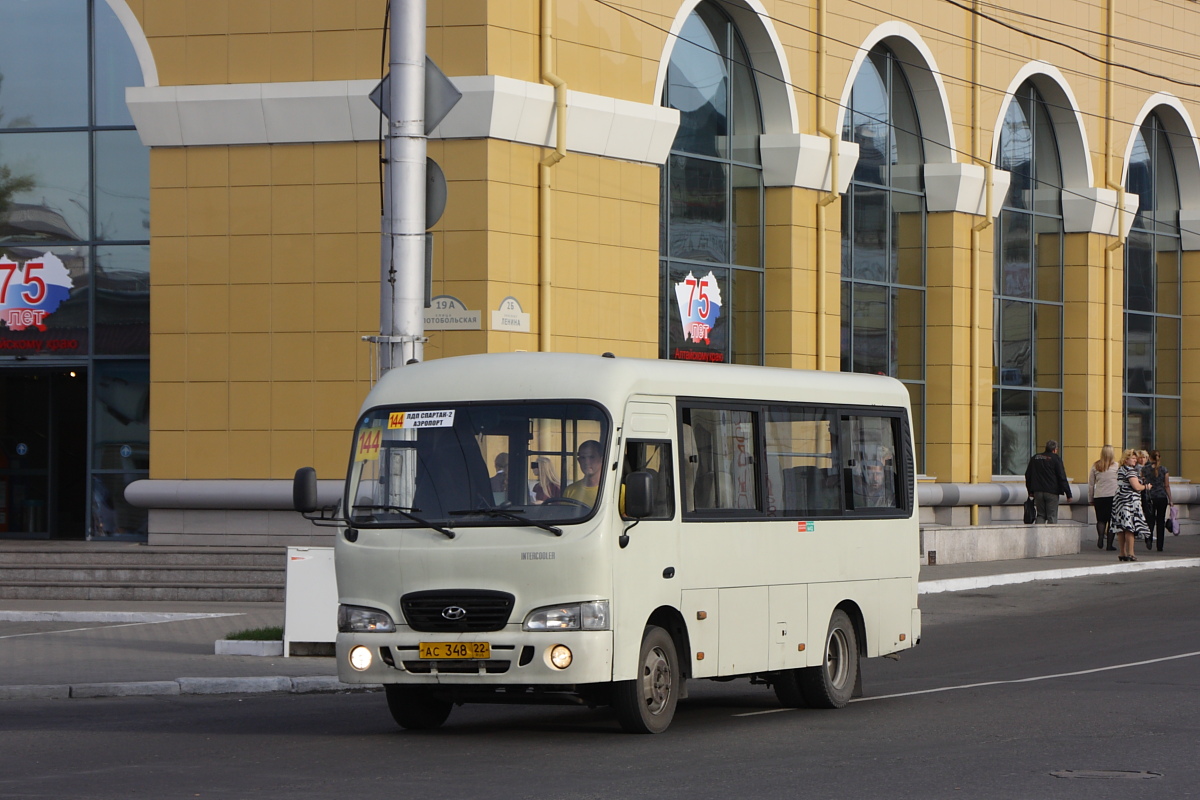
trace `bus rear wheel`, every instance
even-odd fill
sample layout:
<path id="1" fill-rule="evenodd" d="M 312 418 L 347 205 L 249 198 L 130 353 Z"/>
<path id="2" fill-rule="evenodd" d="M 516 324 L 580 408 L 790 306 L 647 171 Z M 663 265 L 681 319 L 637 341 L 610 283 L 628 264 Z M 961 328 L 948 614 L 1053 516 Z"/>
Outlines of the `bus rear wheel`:
<path id="1" fill-rule="evenodd" d="M 432 696 L 428 689 L 422 687 L 391 684 L 386 684 L 385 691 L 389 710 L 395 722 L 403 728 L 411 730 L 425 730 L 439 727 L 446 721 L 452 709 L 452 702 Z"/>
<path id="2" fill-rule="evenodd" d="M 832 615 L 825 641 L 824 653 L 821 665 L 802 669 L 800 677 L 800 687 L 806 704 L 813 708 L 840 708 L 845 706 L 852 697 L 858 679 L 859 653 L 856 633 L 852 622 L 845 612 L 838 608 Z"/>
<path id="3" fill-rule="evenodd" d="M 669 727 L 676 709 L 680 680 L 675 644 L 666 630 L 656 626 L 647 626 L 644 632 L 638 660 L 638 676 L 635 680 L 617 682 L 613 685 L 612 705 L 622 729 L 632 733 L 661 733 Z"/>

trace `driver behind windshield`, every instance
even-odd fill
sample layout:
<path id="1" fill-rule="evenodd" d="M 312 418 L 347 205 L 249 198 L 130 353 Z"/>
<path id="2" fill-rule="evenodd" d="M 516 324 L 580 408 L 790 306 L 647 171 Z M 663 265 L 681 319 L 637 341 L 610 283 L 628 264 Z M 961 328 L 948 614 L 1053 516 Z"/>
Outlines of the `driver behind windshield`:
<path id="1" fill-rule="evenodd" d="M 578 464 L 583 477 L 567 486 L 563 493 L 563 497 L 585 504 L 590 508 L 595 506 L 602 469 L 602 448 L 596 440 L 586 440 L 579 446 L 577 457 Z"/>

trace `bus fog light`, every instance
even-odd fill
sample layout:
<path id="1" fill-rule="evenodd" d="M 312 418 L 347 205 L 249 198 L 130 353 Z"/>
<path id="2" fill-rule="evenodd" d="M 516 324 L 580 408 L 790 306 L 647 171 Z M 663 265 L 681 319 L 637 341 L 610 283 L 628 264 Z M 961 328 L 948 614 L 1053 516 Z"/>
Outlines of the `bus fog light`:
<path id="1" fill-rule="evenodd" d="M 364 671 L 371 666 L 372 656 L 370 649 L 364 646 L 360 645 L 352 648 L 349 654 L 349 663 L 355 670 Z"/>
<path id="2" fill-rule="evenodd" d="M 553 666 L 558 669 L 565 669 L 570 666 L 572 659 L 572 654 L 569 648 L 564 645 L 559 644 L 553 646 L 550 651 L 550 661 Z"/>

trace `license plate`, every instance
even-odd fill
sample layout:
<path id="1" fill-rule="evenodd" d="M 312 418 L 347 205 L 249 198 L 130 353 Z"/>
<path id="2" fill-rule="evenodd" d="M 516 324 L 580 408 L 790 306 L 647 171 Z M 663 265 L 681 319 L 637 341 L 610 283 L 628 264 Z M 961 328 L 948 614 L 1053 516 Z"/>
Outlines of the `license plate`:
<path id="1" fill-rule="evenodd" d="M 489 659 L 491 655 L 489 642 L 419 642 L 419 658 L 424 659 Z"/>

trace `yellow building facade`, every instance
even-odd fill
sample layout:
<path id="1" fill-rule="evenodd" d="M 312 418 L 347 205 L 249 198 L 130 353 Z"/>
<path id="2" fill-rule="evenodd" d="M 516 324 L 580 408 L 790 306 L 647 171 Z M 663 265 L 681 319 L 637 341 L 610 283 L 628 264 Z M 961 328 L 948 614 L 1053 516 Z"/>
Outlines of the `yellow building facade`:
<path id="1" fill-rule="evenodd" d="M 679 271 L 714 262 L 725 302 L 724 343 L 710 358 L 793 368 L 881 370 L 905 380 L 913 394 L 923 473 L 941 483 L 996 481 L 1051 438 L 1060 441 L 1069 476 L 1081 484 L 1103 444 L 1158 447 L 1178 477 L 1200 473 L 1200 446 L 1185 435 L 1200 413 L 1197 295 L 1200 290 L 1200 157 L 1192 119 L 1200 104 L 1191 53 L 1200 52 L 1200 13 L 1192 3 L 1067 0 L 1061 3 L 813 0 L 427 0 L 427 53 L 464 96 L 429 137 L 428 152 L 447 176 L 448 202 L 432 233 L 432 294 L 453 310 L 477 312 L 475 327 L 429 326 L 425 358 L 518 350 L 576 351 L 646 358 L 707 356 L 674 320 Z M 150 482 L 190 501 L 161 502 L 150 511 L 150 541 L 298 542 L 310 533 L 280 510 L 261 525 L 250 511 L 271 503 L 220 503 L 235 481 L 275 492 L 303 464 L 330 478 L 344 469 L 352 423 L 376 373 L 380 307 L 381 119 L 368 97 L 385 67 L 385 0 L 105 0 L 125 26 L 145 79 L 126 93 L 134 124 L 150 155 Z M 1134 290 L 1125 275 L 1130 236 L 1147 244 Z M 565 142 L 556 138 L 554 78 L 566 89 Z M 715 126 L 716 159 L 680 143 Z M 1136 363 L 1156 384 L 1134 382 L 1126 366 Z M 726 122 L 706 104 L 730 97 Z M 713 236 L 728 256 L 708 256 Z M 1149 309 L 1128 303 L 1148 293 Z"/>

